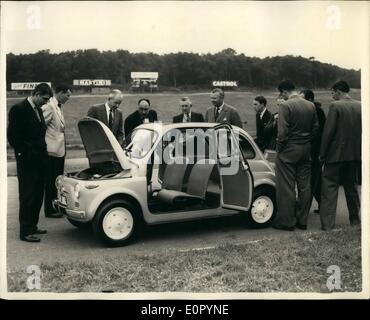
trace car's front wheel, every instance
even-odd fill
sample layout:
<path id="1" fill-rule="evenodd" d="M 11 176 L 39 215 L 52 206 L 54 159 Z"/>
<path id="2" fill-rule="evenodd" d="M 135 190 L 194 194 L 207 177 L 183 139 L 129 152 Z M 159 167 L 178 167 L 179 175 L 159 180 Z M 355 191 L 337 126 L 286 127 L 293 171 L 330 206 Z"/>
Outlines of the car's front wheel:
<path id="1" fill-rule="evenodd" d="M 269 226 L 272 222 L 276 214 L 276 210 L 275 193 L 272 188 L 264 187 L 259 187 L 255 190 L 254 194 L 251 207 L 247 214 L 247 225 L 257 228 L 261 228 Z"/>
<path id="2" fill-rule="evenodd" d="M 99 208 L 93 221 L 93 231 L 96 236 L 107 245 L 117 247 L 126 245 L 134 239 L 137 234 L 139 227 L 139 219 L 138 214 L 130 203 L 124 200 L 115 199 L 104 204 Z"/>

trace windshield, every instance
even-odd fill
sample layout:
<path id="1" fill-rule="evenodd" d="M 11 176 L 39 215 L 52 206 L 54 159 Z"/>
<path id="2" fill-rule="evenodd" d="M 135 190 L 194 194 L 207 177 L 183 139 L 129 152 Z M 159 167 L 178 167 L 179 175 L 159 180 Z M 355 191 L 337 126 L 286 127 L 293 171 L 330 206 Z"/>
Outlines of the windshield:
<path id="1" fill-rule="evenodd" d="M 145 156 L 150 150 L 157 139 L 158 133 L 153 130 L 147 129 L 136 129 L 126 138 L 124 143 L 125 147 L 125 151 L 129 152 L 132 158 L 141 158 Z"/>

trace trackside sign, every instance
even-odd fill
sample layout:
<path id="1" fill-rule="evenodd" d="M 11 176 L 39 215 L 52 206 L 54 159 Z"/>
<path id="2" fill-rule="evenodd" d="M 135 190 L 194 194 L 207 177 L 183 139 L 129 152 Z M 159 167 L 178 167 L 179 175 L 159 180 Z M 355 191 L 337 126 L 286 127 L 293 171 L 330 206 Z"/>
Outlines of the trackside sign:
<path id="1" fill-rule="evenodd" d="M 73 80 L 73 85 L 78 86 L 111 86 L 111 80 L 96 79 L 96 80 L 85 79 L 81 79 L 79 80 Z"/>
<path id="2" fill-rule="evenodd" d="M 158 79 L 159 74 L 157 73 L 159 72 L 131 72 L 131 78 L 134 79 Z"/>
<path id="3" fill-rule="evenodd" d="M 34 89 L 38 84 L 43 83 L 47 83 L 51 88 L 51 83 L 49 82 L 27 82 L 25 83 L 11 83 L 11 90 L 34 90 Z"/>
<path id="4" fill-rule="evenodd" d="M 213 81 L 212 84 L 215 87 L 238 87 L 238 82 L 236 81 Z"/>

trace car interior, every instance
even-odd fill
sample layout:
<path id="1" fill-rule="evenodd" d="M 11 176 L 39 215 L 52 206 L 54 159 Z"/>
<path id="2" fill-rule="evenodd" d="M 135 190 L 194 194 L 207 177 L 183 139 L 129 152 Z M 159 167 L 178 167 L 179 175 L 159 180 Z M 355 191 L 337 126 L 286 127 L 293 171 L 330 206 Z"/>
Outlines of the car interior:
<path id="1" fill-rule="evenodd" d="M 149 209 L 152 213 L 173 212 L 208 209 L 220 207 L 220 175 L 215 160 L 211 159 L 210 154 L 212 151 L 206 137 L 201 131 L 197 130 L 195 134 L 182 132 L 183 138 L 177 136 L 165 137 L 158 146 L 155 152 L 168 161 L 161 161 L 158 166 L 158 170 L 153 170 L 153 165 L 148 164 L 147 172 L 152 171 L 147 177 L 150 186 L 153 180 L 157 180 L 159 187 L 155 188 L 149 186 L 148 197 L 148 203 Z M 201 150 L 197 149 L 198 143 L 197 139 L 204 139 L 205 150 Z"/>

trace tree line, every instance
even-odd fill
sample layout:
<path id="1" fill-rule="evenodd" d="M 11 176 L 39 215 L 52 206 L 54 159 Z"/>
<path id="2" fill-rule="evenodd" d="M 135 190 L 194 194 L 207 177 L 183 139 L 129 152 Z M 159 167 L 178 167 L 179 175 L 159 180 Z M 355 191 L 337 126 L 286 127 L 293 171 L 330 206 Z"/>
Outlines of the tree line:
<path id="1" fill-rule="evenodd" d="M 131 82 L 130 73 L 134 71 L 153 71 L 159 73 L 158 87 L 173 87 L 183 89 L 209 88 L 213 80 L 223 80 L 238 81 L 239 86 L 246 87 L 266 88 L 275 87 L 283 79 L 292 79 L 298 86 L 312 88 L 326 88 L 339 79 L 347 80 L 351 87 L 361 88 L 361 79 L 360 70 L 348 70 L 331 64 L 318 62 L 314 57 L 307 58 L 292 55 L 260 58 L 238 54 L 235 50 L 228 48 L 214 54 L 203 54 L 184 52 L 165 54 L 161 55 L 149 52 L 145 53 L 132 53 L 126 50 L 106 51 L 101 52 L 96 49 L 78 50 L 59 53 L 52 53 L 48 50 L 44 50 L 31 54 L 7 54 L 7 88 L 10 89 L 10 82 L 29 82 L 48 81 L 54 83 L 65 83 L 72 84 L 73 79 L 111 79 L 112 83 L 128 89 Z"/>

